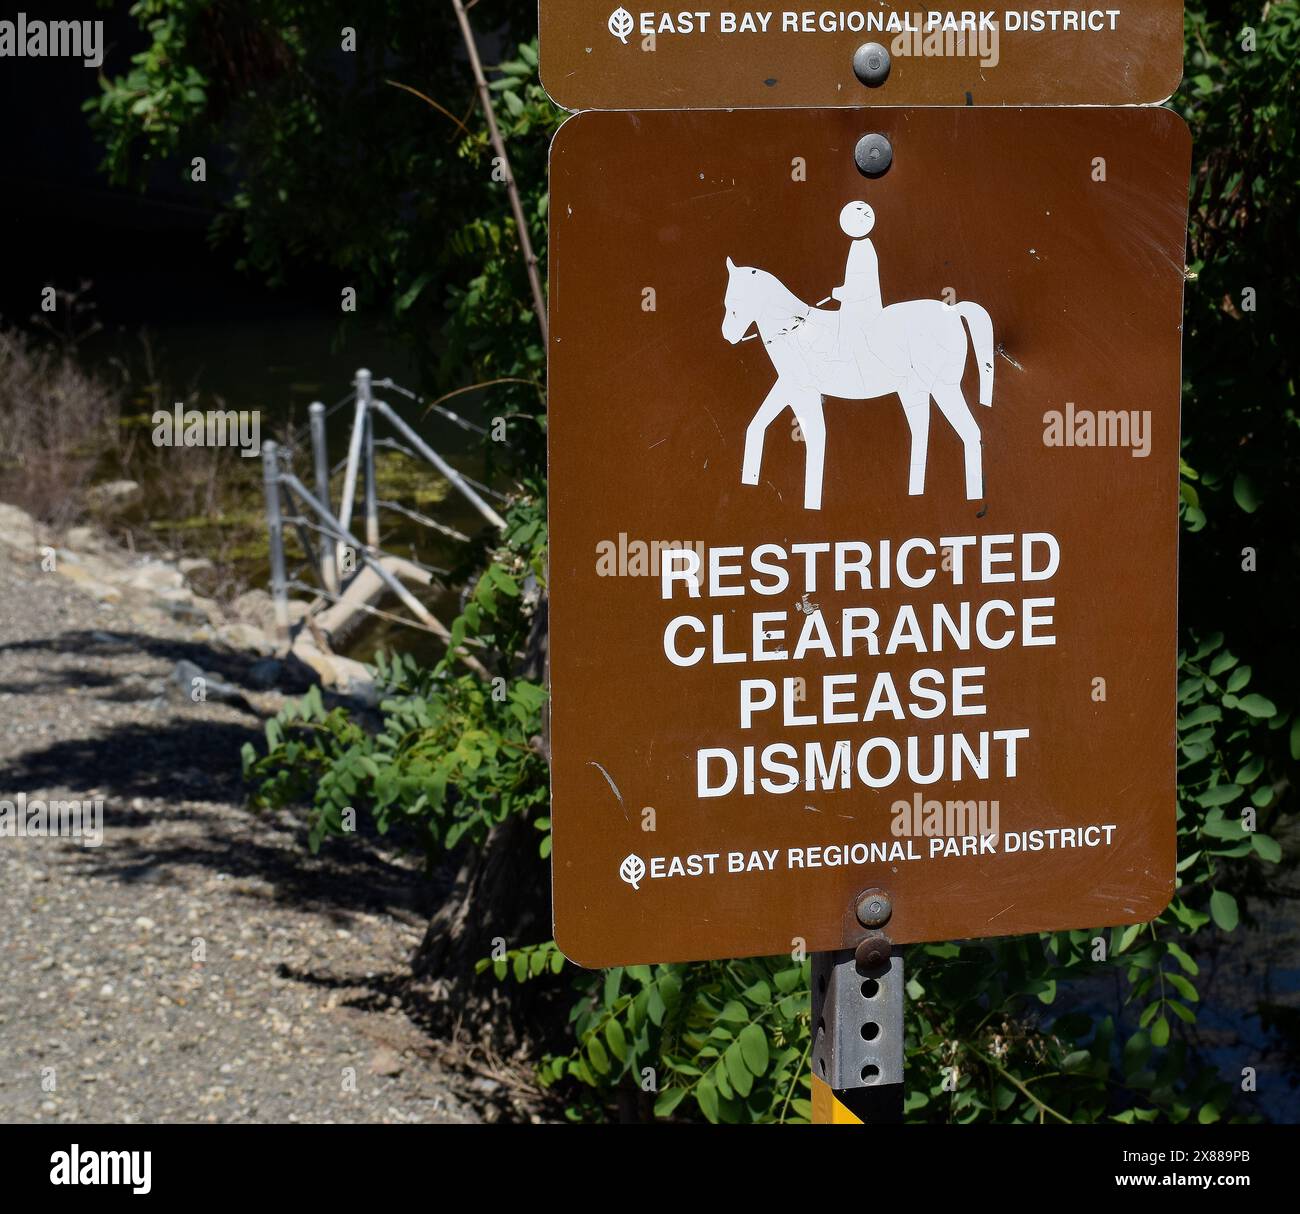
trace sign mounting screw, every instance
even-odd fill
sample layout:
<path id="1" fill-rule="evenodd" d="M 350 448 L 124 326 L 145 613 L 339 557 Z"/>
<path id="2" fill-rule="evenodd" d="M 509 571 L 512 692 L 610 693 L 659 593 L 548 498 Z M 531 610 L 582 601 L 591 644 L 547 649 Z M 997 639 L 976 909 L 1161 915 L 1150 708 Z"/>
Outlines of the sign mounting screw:
<path id="1" fill-rule="evenodd" d="M 893 157 L 892 143 L 883 135 L 878 133 L 872 133 L 862 137 L 857 144 L 854 153 L 855 163 L 862 174 L 869 177 L 879 177 L 887 171 L 892 163 Z"/>
<path id="2" fill-rule="evenodd" d="M 892 62 L 890 54 L 882 44 L 872 42 L 864 44 L 858 48 L 853 57 L 853 71 L 863 85 L 874 88 L 884 84 L 890 73 Z"/>
<path id="3" fill-rule="evenodd" d="M 879 928 L 884 926 L 892 916 L 892 903 L 888 895 L 881 889 L 874 887 L 863 892 L 858 899 L 856 906 L 856 914 L 860 923 L 866 928 Z"/>
<path id="4" fill-rule="evenodd" d="M 872 976 L 873 972 L 889 965 L 892 952 L 892 942 L 885 933 L 873 930 L 859 943 L 854 953 L 855 961 L 860 973 L 866 976 Z"/>

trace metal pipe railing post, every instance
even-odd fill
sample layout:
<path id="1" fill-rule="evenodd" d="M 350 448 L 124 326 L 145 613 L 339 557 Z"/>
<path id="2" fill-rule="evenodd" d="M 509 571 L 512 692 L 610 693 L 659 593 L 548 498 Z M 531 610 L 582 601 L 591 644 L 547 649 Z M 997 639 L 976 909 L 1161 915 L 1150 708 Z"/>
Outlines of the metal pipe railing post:
<path id="1" fill-rule="evenodd" d="M 318 498 L 328 506 L 330 499 L 329 482 L 330 478 L 326 428 L 326 406 L 321 402 L 313 402 L 309 408 L 314 471 L 314 485 Z M 322 533 L 319 543 L 319 555 L 320 573 L 324 588 L 331 593 L 337 592 L 338 584 L 337 546 L 331 537 Z"/>
<path id="2" fill-rule="evenodd" d="M 327 507 L 321 504 L 291 472 L 282 475 L 284 486 L 315 514 L 323 526 L 333 529 L 339 538 L 356 549 L 362 562 L 369 566 L 382 583 L 399 598 L 426 627 L 440 636 L 448 644 L 450 652 L 451 633 L 407 588 L 394 573 L 385 567 L 379 555 L 370 553 L 350 531 L 331 515 Z M 454 651 L 456 657 L 482 679 L 490 679 L 488 671 L 478 660 L 463 649 Z"/>
<path id="3" fill-rule="evenodd" d="M 356 399 L 353 428 L 350 440 L 338 520 L 347 531 L 351 529 L 355 501 L 357 480 L 360 467 L 366 420 L 369 414 L 371 397 L 371 372 L 363 368 L 357 370 L 355 379 Z"/>
<path id="4" fill-rule="evenodd" d="M 280 496 L 279 489 L 278 445 L 271 440 L 262 445 L 263 474 L 269 535 L 269 549 L 271 568 L 271 590 L 274 609 L 277 639 L 282 646 L 287 647 L 290 639 L 290 624 Z"/>
<path id="5" fill-rule="evenodd" d="M 422 622 L 436 629 L 440 624 L 431 614 L 391 572 L 383 566 L 378 556 L 370 554 L 348 527 L 335 519 L 323 505 L 291 474 L 285 474 L 283 478 L 285 485 L 299 497 L 317 516 L 325 526 L 333 526 L 344 541 L 356 548 L 359 558 L 373 570 L 376 575 Z"/>
<path id="6" fill-rule="evenodd" d="M 368 408 L 365 416 L 364 427 L 364 457 L 365 491 L 364 506 L 366 543 L 374 552 L 379 549 L 380 541 L 378 495 L 375 462 L 373 408 Z M 370 404 L 369 386 L 367 392 L 367 399 Z"/>
<path id="7" fill-rule="evenodd" d="M 378 412 L 403 435 L 407 442 L 457 488 L 487 520 L 503 531 L 506 525 L 504 520 L 473 488 L 458 471 L 449 464 L 435 451 L 384 401 L 378 400 L 371 405 L 372 412 Z M 346 527 L 347 520 L 343 520 Z"/>

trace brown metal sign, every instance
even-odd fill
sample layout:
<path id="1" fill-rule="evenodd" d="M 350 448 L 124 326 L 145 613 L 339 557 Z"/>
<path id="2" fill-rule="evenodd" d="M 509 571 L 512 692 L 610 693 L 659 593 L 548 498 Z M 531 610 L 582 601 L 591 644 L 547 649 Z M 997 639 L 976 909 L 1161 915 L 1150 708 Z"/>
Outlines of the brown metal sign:
<path id="1" fill-rule="evenodd" d="M 887 932 L 898 943 L 1144 922 L 1166 905 L 1174 882 L 1176 575 L 1181 325 L 1190 134 L 1179 117 L 1161 109 L 1004 110 L 874 110 L 870 127 L 893 145 L 893 167 L 869 181 L 853 163 L 865 116 L 847 111 L 582 114 L 563 125 L 552 149 L 550 436 L 553 861 L 556 941 L 572 960 L 591 966 L 850 948 L 862 937 L 854 901 L 879 886 L 894 904 Z"/>
<path id="2" fill-rule="evenodd" d="M 948 105 L 1103 105 L 1155 103 L 1172 95 L 1181 80 L 1183 61 L 1183 0 L 1115 0 L 1104 8 L 1040 8 L 1000 3 L 974 9 L 864 3 L 822 7 L 801 5 L 764 8 L 651 7 L 614 0 L 542 0 L 540 8 L 541 78 L 556 103 L 570 109 L 662 109 Z M 874 42 L 887 56 L 853 65 L 856 51 Z"/>

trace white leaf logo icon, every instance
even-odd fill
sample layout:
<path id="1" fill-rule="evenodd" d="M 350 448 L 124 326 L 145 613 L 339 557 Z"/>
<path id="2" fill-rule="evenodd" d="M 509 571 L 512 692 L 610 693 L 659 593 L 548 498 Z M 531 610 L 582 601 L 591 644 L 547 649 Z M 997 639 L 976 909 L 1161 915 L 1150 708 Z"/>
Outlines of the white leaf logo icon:
<path id="1" fill-rule="evenodd" d="M 614 11 L 609 20 L 608 25 L 609 31 L 626 46 L 628 37 L 633 31 L 635 22 L 632 14 L 624 8 L 620 7 Z"/>
<path id="2" fill-rule="evenodd" d="M 630 854 L 622 863 L 619 870 L 620 878 L 639 891 L 639 882 L 645 877 L 646 867 L 642 859 L 637 854 Z"/>

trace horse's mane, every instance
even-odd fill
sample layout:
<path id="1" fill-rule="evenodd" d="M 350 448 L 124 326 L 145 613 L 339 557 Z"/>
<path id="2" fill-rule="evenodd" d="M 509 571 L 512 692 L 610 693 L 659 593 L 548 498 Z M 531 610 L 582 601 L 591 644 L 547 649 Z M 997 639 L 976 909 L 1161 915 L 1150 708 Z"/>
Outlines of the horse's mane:
<path id="1" fill-rule="evenodd" d="M 759 273 L 770 284 L 771 290 L 765 302 L 776 310 L 786 311 L 787 307 L 790 315 L 801 314 L 809 312 L 809 306 L 792 292 L 774 275 L 760 268 Z"/>

